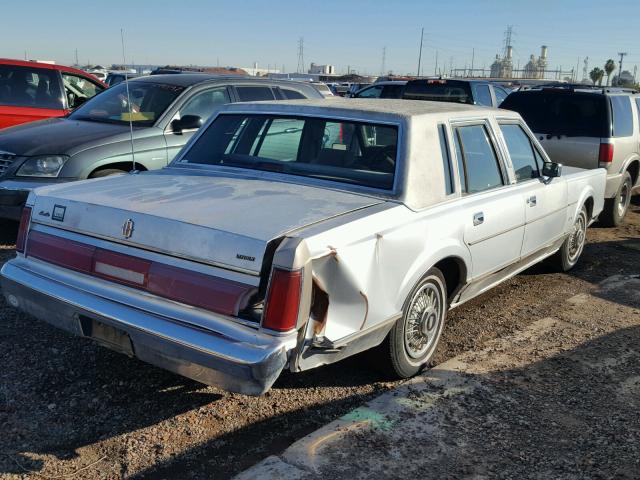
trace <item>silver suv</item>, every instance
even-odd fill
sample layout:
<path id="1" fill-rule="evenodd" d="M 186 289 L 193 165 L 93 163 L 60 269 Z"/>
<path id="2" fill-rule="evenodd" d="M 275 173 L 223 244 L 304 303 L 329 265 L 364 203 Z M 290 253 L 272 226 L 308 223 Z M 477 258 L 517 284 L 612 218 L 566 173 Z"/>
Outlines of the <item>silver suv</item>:
<path id="1" fill-rule="evenodd" d="M 635 91 L 626 89 L 594 87 L 579 85 L 563 85 L 516 92 L 508 96 L 500 108 L 518 111 L 536 135 L 553 162 L 589 169 L 601 167 L 607 169 L 606 204 L 600 219 L 601 223 L 607 226 L 618 226 L 627 212 L 632 193 L 640 187 L 640 95 Z"/>

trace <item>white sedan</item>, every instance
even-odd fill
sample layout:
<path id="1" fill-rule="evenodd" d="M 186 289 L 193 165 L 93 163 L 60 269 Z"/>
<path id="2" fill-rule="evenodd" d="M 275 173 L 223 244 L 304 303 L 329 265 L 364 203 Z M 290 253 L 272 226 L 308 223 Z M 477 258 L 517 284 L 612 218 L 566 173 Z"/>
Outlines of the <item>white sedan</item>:
<path id="1" fill-rule="evenodd" d="M 269 389 L 284 368 L 296 372 L 327 364 L 375 346 L 386 369 L 399 377 L 410 377 L 425 367 L 439 342 L 448 310 L 476 296 L 543 259 L 551 259 L 560 270 L 574 267 L 584 249 L 586 228 L 603 209 L 605 170 L 581 170 L 552 163 L 517 113 L 465 105 L 399 100 L 345 100 L 236 103 L 222 108 L 164 170 L 45 187 L 30 193 L 17 240 L 17 257 L 2 268 L 2 290 L 10 304 L 52 324 L 177 373 L 233 391 L 259 395 Z"/>

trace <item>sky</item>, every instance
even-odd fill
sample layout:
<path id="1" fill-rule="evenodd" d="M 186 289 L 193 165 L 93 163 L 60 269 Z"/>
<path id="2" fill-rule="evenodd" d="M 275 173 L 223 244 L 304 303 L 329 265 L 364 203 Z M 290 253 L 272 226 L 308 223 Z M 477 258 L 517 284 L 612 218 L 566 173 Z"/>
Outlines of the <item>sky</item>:
<path id="1" fill-rule="evenodd" d="M 640 45 L 637 28 L 640 9 L 640 0 L 619 0 L 615 2 L 560 0 L 439 0 L 341 0 L 275 0 L 267 1 L 245 0 L 221 1 L 109 0 L 105 2 L 33 0 L 26 2 L 3 0 L 0 36 L 0 57 L 52 60 L 62 64 L 75 64 L 75 49 L 82 64 L 89 62 L 109 65 L 123 62 L 120 31 L 124 30 L 127 63 L 162 65 L 168 64 L 251 67 L 256 61 L 260 67 L 276 66 L 290 72 L 297 70 L 299 38 L 304 38 L 304 61 L 307 68 L 310 62 L 335 65 L 339 73 L 353 68 L 360 73 L 381 74 L 383 49 L 386 48 L 385 70 L 398 74 L 416 73 L 421 31 L 424 27 L 422 74 L 434 74 L 436 57 L 440 68 L 471 66 L 473 56 L 474 67 L 490 66 L 497 53 L 502 53 L 507 25 L 513 25 L 514 66 L 524 66 L 531 54 L 539 55 L 541 45 L 548 45 L 549 68 L 578 69 L 581 78 L 584 57 L 589 56 L 589 71 L 595 66 L 602 67 L 608 58 L 618 61 L 618 52 L 628 52 L 622 69 L 633 71 L 633 65 L 640 65 Z"/>

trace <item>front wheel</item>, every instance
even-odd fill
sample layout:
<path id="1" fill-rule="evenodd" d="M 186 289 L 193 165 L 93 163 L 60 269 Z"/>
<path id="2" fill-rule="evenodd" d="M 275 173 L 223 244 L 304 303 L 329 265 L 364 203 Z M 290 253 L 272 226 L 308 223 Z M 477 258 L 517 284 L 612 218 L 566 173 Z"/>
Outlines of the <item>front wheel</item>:
<path id="1" fill-rule="evenodd" d="M 563 272 L 571 270 L 577 263 L 584 249 L 586 242 L 586 233 L 588 221 L 588 214 L 584 205 L 575 218 L 571 232 L 562 245 L 559 251 L 551 258 L 551 262 L 555 268 Z"/>
<path id="2" fill-rule="evenodd" d="M 435 351 L 442 333 L 447 313 L 447 295 L 446 282 L 440 270 L 433 267 L 414 288 L 408 298 L 403 309 L 403 315 L 396 323 L 382 345 L 385 355 L 383 369 L 390 375 L 397 378 L 407 378 L 415 375 L 425 368 Z"/>

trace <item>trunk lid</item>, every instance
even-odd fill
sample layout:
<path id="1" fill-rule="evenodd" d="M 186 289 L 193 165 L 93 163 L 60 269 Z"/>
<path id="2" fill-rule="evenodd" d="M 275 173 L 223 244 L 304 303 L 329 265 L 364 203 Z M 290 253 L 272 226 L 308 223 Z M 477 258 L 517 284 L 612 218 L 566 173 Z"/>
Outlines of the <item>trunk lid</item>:
<path id="1" fill-rule="evenodd" d="M 156 172 L 142 175 L 127 175 L 40 188 L 36 192 L 32 221 L 51 226 L 134 246 L 237 270 L 259 273 L 268 242 L 294 230 L 346 213 L 380 203 L 384 200 L 362 195 L 316 187 L 238 176 L 183 175 Z"/>

